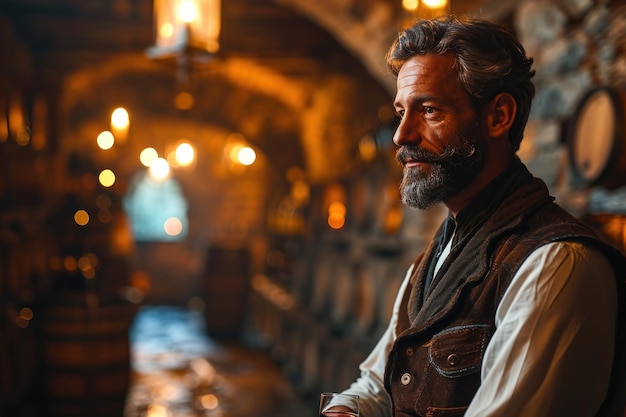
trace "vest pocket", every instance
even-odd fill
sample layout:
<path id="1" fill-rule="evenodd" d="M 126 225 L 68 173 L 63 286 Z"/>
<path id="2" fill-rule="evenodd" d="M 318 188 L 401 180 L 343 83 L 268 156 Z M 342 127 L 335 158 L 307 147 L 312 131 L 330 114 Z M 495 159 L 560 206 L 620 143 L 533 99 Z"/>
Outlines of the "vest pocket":
<path id="1" fill-rule="evenodd" d="M 441 408 L 428 407 L 425 417 L 459 417 L 463 416 L 468 407 Z"/>
<path id="2" fill-rule="evenodd" d="M 429 350 L 429 354 L 430 362 L 439 374 L 447 378 L 456 378 L 468 375 L 479 371 L 488 338 L 490 325 L 474 325 L 460 326 L 447 329 L 439 333 L 433 337 Z"/>

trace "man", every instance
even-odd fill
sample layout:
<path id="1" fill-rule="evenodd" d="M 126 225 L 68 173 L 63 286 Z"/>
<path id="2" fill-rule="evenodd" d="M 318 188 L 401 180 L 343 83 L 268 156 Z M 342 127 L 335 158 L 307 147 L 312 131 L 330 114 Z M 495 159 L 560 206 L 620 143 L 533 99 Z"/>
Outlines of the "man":
<path id="1" fill-rule="evenodd" d="M 532 416 L 595 416 L 606 401 L 617 350 L 618 294 L 622 294 L 625 259 L 618 251 L 602 243 L 591 231 L 555 204 L 544 183 L 530 174 L 517 156 L 534 94 L 532 61 L 512 34 L 502 26 L 479 20 L 448 18 L 420 21 L 399 35 L 388 53 L 387 64 L 398 80 L 394 106 L 401 120 L 393 139 L 398 146 L 397 159 L 405 168 L 400 188 L 404 204 L 422 210 L 442 201 L 450 211 L 427 251 L 415 260 L 399 292 L 390 325 L 368 358 L 361 365 L 361 376 L 346 392 L 360 395 L 361 417 L 396 416 Z M 333 406 L 335 411 L 346 411 L 348 404 Z"/>

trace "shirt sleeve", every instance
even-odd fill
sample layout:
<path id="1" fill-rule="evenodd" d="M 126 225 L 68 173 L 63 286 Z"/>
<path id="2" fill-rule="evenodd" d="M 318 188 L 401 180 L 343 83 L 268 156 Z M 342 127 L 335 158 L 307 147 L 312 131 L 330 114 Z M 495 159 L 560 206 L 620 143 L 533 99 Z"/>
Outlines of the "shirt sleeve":
<path id="1" fill-rule="evenodd" d="M 359 395 L 360 417 L 391 417 L 391 400 L 384 387 L 384 372 L 388 356 L 396 337 L 395 331 L 398 320 L 399 309 L 411 275 L 412 266 L 407 272 L 405 277 L 399 289 L 394 305 L 391 319 L 387 328 L 374 348 L 367 357 L 360 365 L 360 377 L 344 392 Z"/>
<path id="2" fill-rule="evenodd" d="M 616 285 L 613 271 L 606 257 L 595 250 L 578 243 L 560 242 L 546 245 L 533 252 L 521 266 L 504 295 L 496 312 L 496 330 L 486 349 L 481 372 L 482 384 L 466 412 L 465 417 L 526 416 L 594 416 L 606 394 L 612 365 L 617 309 Z"/>

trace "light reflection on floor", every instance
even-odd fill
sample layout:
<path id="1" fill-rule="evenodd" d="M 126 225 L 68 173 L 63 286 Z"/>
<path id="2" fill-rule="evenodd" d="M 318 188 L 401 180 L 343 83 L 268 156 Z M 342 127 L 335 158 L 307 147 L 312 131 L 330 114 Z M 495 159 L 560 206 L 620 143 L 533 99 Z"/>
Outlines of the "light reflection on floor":
<path id="1" fill-rule="evenodd" d="M 142 307 L 138 313 L 130 333 L 133 371 L 131 387 L 128 394 L 125 417 L 275 417 L 286 416 L 312 417 L 316 414 L 311 405 L 300 402 L 295 391 L 280 371 L 265 354 L 245 347 L 217 343 L 208 337 L 204 329 L 204 321 L 201 314 L 180 308 L 162 306 Z"/>

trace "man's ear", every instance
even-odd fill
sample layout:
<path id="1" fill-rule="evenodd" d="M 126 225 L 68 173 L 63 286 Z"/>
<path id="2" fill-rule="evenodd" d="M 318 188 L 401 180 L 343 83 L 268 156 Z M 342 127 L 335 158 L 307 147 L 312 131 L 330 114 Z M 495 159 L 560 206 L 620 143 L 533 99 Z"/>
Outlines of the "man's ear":
<path id="1" fill-rule="evenodd" d="M 497 95 L 485 106 L 484 111 L 486 112 L 487 122 L 487 130 L 492 137 L 499 137 L 503 135 L 507 135 L 513 124 L 517 111 L 517 104 L 513 96 L 508 93 L 501 93 Z"/>

